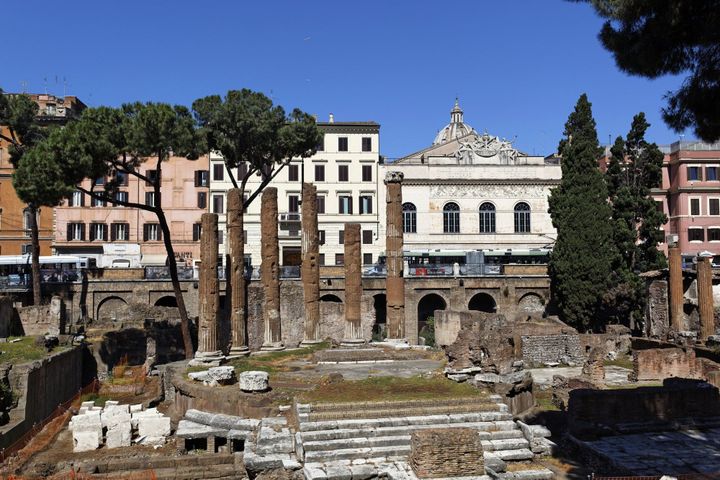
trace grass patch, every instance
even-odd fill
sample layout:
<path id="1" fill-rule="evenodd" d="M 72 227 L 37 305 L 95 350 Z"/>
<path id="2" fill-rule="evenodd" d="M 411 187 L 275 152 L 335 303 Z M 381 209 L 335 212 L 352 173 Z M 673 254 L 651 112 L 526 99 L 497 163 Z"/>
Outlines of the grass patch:
<path id="1" fill-rule="evenodd" d="M 407 378 L 390 377 L 386 376 L 374 377 L 356 381 L 344 381 L 321 384 L 315 389 L 309 392 L 303 392 L 299 396 L 303 402 L 350 402 L 420 400 L 424 399 L 453 398 L 476 396 L 486 396 L 484 392 L 466 383 L 458 383 L 447 379 L 441 374 L 430 377 L 419 376 Z"/>
<path id="2" fill-rule="evenodd" d="M 80 399 L 81 402 L 92 401 L 94 402 L 95 406 L 104 406 L 107 400 L 111 400 L 108 396 L 102 395 L 97 394 L 99 393 L 88 393 L 81 396 Z"/>
<path id="3" fill-rule="evenodd" d="M 321 350 L 329 348 L 329 344 L 324 342 L 322 343 L 297 349 L 263 353 L 246 357 L 235 359 L 227 363 L 235 368 L 236 373 L 253 370 L 264 371 L 270 373 L 274 373 L 291 371 L 295 369 L 289 365 L 292 362 L 309 358 L 315 351 Z M 199 372 L 207 368 L 200 367 Z M 188 372 L 193 371 L 188 368 Z"/>
<path id="4" fill-rule="evenodd" d="M 633 369 L 633 362 L 632 357 L 626 356 L 622 356 L 612 360 L 606 360 L 603 362 L 604 366 L 615 366 L 625 368 L 631 370 Z"/>
<path id="5" fill-rule="evenodd" d="M 539 390 L 535 393 L 536 407 L 544 411 L 561 411 L 556 405 L 552 403 L 552 389 L 547 389 L 545 390 Z"/>
<path id="6" fill-rule="evenodd" d="M 49 355 L 46 349 L 43 345 L 37 345 L 34 337 L 9 337 L 7 343 L 0 344 L 0 362 L 3 363 L 7 362 L 17 364 L 38 360 L 44 358 Z M 20 341 L 12 343 L 9 341 L 20 338 Z M 57 349 L 53 351 L 59 351 Z"/>

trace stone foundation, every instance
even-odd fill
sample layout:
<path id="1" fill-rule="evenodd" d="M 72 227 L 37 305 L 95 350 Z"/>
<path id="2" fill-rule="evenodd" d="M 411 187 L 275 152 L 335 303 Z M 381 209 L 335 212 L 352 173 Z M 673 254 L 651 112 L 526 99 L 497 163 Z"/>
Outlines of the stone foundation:
<path id="1" fill-rule="evenodd" d="M 483 450 L 478 432 L 470 428 L 449 428 L 445 429 L 427 429 L 413 432 L 411 438 L 411 451 L 409 462 L 418 478 L 437 478 L 481 476 L 485 474 Z"/>

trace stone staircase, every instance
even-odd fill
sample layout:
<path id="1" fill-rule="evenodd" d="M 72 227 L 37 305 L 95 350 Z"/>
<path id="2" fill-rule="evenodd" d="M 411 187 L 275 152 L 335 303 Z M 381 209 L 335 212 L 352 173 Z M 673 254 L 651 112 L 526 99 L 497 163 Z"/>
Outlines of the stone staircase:
<path id="1" fill-rule="evenodd" d="M 295 440 L 297 458 L 303 463 L 305 478 L 313 480 L 366 479 L 373 478 L 388 470 L 396 470 L 393 462 L 406 462 L 410 454 L 412 432 L 422 429 L 462 427 L 476 429 L 481 438 L 486 466 L 498 473 L 506 472 L 507 462 L 532 460 L 534 456 L 530 443 L 497 396 L 478 397 L 456 399 L 330 404 L 297 404 L 299 427 Z M 537 479 L 552 477 L 544 472 Z"/>

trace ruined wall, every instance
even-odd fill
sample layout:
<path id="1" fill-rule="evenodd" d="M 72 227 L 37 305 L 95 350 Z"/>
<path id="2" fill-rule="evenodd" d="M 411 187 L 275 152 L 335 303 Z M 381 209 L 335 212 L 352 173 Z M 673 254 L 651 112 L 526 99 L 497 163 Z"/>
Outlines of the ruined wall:
<path id="1" fill-rule="evenodd" d="M 637 350 L 633 352 L 633 380 L 641 381 L 654 380 L 663 380 L 667 378 L 677 377 L 682 378 L 703 378 L 702 366 L 698 362 L 695 353 L 693 349 L 673 348 L 658 348 L 654 349 Z"/>
<path id="2" fill-rule="evenodd" d="M 598 333 L 588 334 L 579 334 L 582 351 L 587 352 L 593 348 L 604 348 L 605 352 L 614 352 L 618 355 L 624 355 L 629 353 L 631 349 L 631 337 L 629 329 L 621 326 L 612 326 L 607 326 L 607 330 L 612 330 L 612 332 L 599 334 Z"/>
<path id="3" fill-rule="evenodd" d="M 583 352 L 581 346 L 579 335 L 558 334 L 554 335 L 521 336 L 521 349 L 523 361 L 532 364 L 560 363 L 567 364 L 571 362 L 576 363 L 582 362 L 584 358 Z"/>
<path id="4" fill-rule="evenodd" d="M 418 478 L 449 478 L 481 476 L 485 474 L 483 450 L 479 435 L 476 430 L 469 428 L 440 428 L 414 431 L 411 437 L 411 451 L 409 459 L 409 463 Z"/>
<path id="5" fill-rule="evenodd" d="M 666 280 L 654 279 L 648 285 L 648 302 L 646 308 L 646 323 L 645 334 L 652 338 L 666 339 L 670 328 L 670 319 L 668 303 L 668 283 Z"/>
<path id="6" fill-rule="evenodd" d="M 0 428 L 0 448 L 5 448 L 13 443 L 28 431 L 34 424 L 43 420 L 59 405 L 68 400 L 82 388 L 83 368 L 83 352 L 81 347 L 76 347 L 69 350 L 52 355 L 42 360 L 12 366 L 9 376 L 10 385 L 14 393 L 19 396 L 18 406 L 10 412 L 10 420 L 8 424 Z"/>
<path id="7" fill-rule="evenodd" d="M 469 318 L 471 314 L 468 312 L 443 310 L 441 311 L 437 311 L 434 318 L 435 322 L 435 341 L 437 346 L 442 347 L 450 345 L 456 340 L 461 327 L 462 318 Z"/>
<path id="8" fill-rule="evenodd" d="M 12 297 L 6 296 L 0 296 L 0 338 L 5 338 L 11 335 L 18 335 L 22 334 L 21 326 L 18 314 L 14 306 L 14 301 Z"/>
<path id="9" fill-rule="evenodd" d="M 60 297 L 53 296 L 49 305 L 42 305 L 21 307 L 17 309 L 24 335 L 29 336 L 35 336 L 48 334 L 57 335 L 64 333 L 64 304 Z"/>

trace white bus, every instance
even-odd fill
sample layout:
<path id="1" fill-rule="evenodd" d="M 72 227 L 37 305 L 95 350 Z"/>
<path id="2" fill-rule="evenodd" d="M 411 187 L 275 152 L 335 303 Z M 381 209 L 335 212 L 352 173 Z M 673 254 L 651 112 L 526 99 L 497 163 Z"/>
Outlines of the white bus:
<path id="1" fill-rule="evenodd" d="M 53 256 L 39 256 L 42 282 L 72 282 L 77 281 L 81 278 L 80 271 L 92 266 L 93 261 L 84 257 L 65 255 L 55 255 Z M 29 286 L 31 282 L 31 268 L 32 259 L 30 254 L 16 256 L 8 255 L 0 255 L 0 284 L 11 286 Z"/>

